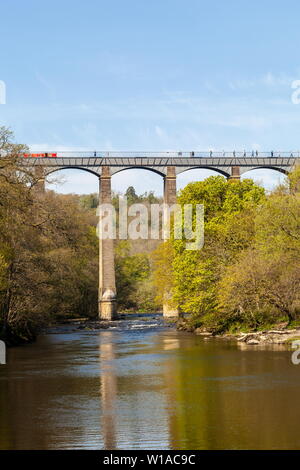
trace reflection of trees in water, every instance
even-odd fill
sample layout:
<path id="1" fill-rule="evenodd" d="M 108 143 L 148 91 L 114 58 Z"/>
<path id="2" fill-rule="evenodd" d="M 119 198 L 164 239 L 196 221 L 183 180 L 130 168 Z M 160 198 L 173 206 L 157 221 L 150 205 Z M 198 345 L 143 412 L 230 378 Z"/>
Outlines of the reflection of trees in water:
<path id="1" fill-rule="evenodd" d="M 95 401 L 95 389 L 99 393 L 99 377 L 86 377 L 82 375 L 86 361 L 90 361 L 79 338 L 68 335 L 68 340 L 64 339 L 63 344 L 59 344 L 59 336 L 39 338 L 38 343 L 9 350 L 8 364 L 0 372 L 0 449 L 37 449 L 70 448 L 88 441 L 87 434 L 94 435 L 94 428 L 99 412 L 99 401 Z"/>
<path id="2" fill-rule="evenodd" d="M 179 336 L 179 347 L 176 354 L 170 353 L 170 357 L 165 363 L 165 381 L 167 388 L 168 402 L 170 445 L 173 449 L 182 449 L 201 448 L 205 449 L 234 448 L 252 449 L 300 447 L 296 437 L 299 433 L 300 409 L 297 405 L 299 374 L 297 367 L 290 365 L 288 353 L 276 355 L 275 351 L 250 351 L 246 352 L 238 351 L 235 346 L 210 340 L 206 342 L 195 337 L 193 346 L 185 347 L 186 338 Z M 167 342 L 167 350 L 171 349 Z"/>
<path id="3" fill-rule="evenodd" d="M 0 385 L 0 449 L 10 450 L 14 448 L 13 444 L 14 438 L 11 420 L 9 403 L 7 402 L 7 398 L 9 395 L 9 382 L 6 380 L 1 380 Z"/>
<path id="4" fill-rule="evenodd" d="M 17 367 L 15 369 L 15 358 L 21 348 L 17 350 L 13 349 L 9 350 L 9 360 L 7 365 L 0 372 L 0 449 L 48 449 L 50 442 L 51 431 L 49 429 L 49 422 L 40 422 L 39 410 L 42 401 L 50 401 L 51 393 L 51 387 L 47 386 L 43 387 L 43 381 L 33 373 L 28 375 L 16 358 Z M 41 423 L 43 427 L 41 430 Z"/>

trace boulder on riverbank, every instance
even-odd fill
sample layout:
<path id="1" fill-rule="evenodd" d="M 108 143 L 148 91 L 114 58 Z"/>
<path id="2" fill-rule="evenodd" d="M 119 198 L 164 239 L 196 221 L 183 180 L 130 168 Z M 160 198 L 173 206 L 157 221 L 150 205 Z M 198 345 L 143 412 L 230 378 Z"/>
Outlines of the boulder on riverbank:
<path id="1" fill-rule="evenodd" d="M 244 333 L 237 333 L 233 334 L 231 333 L 217 334 L 207 328 L 199 327 L 192 327 L 186 319 L 180 319 L 177 324 L 177 330 L 182 331 L 191 332 L 204 338 L 208 338 L 211 337 L 237 341 L 239 344 L 243 344 L 251 346 L 260 345 L 276 344 L 279 345 L 287 345 L 295 340 L 300 340 L 300 328 L 288 329 L 286 324 L 278 324 L 276 328 L 268 330 L 259 331 Z"/>
<path id="2" fill-rule="evenodd" d="M 236 338 L 238 342 L 245 343 L 249 345 L 268 344 L 287 344 L 294 340 L 300 339 L 300 328 L 297 329 L 269 330 L 259 332 L 245 333 L 240 335 Z"/>

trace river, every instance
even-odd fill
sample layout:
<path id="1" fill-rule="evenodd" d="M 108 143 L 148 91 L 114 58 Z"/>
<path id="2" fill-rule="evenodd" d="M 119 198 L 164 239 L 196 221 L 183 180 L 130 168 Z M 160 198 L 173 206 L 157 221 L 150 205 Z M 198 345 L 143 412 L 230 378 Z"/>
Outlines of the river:
<path id="1" fill-rule="evenodd" d="M 300 449 L 300 366 L 291 365 L 291 352 L 274 348 L 265 350 L 253 346 L 242 350 L 234 343 L 213 339 L 208 340 L 164 326 L 158 317 L 143 318 L 136 316 L 131 320 L 118 321 L 113 329 L 90 331 L 78 330 L 70 326 L 57 333 L 41 335 L 35 343 L 8 350 L 8 365 L 0 365 L 0 449 L 288 449 Z"/>

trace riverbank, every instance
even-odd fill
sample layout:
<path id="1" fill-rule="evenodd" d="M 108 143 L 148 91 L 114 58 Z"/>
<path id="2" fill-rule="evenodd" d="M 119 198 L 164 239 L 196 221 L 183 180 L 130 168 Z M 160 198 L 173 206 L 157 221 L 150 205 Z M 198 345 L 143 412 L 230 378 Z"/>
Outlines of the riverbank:
<path id="1" fill-rule="evenodd" d="M 204 328 L 194 328 L 190 326 L 186 320 L 180 320 L 177 324 L 177 329 L 180 331 L 186 331 L 205 338 L 215 338 L 227 340 L 233 340 L 237 342 L 251 346 L 276 344 L 289 346 L 293 340 L 300 340 L 300 327 L 294 328 L 287 328 L 287 323 L 275 325 L 274 328 L 259 331 L 241 332 L 216 334 Z"/>
<path id="2" fill-rule="evenodd" d="M 37 330 L 30 330 L 29 328 L 23 329 L 18 330 L 20 329 L 13 330 L 9 328 L 5 328 L 7 329 L 3 329 L 0 333 L 0 340 L 5 342 L 6 346 L 8 347 L 12 347 L 22 345 L 36 341 L 37 335 L 38 334 Z"/>
<path id="3" fill-rule="evenodd" d="M 182 318 L 177 322 L 174 320 L 165 320 L 161 314 L 120 314 L 116 320 L 110 321 L 93 320 L 86 318 L 75 318 L 62 321 L 43 328 L 37 334 L 24 336 L 14 336 L 10 335 L 5 338 L 0 338 L 6 340 L 7 347 L 22 345 L 28 343 L 34 342 L 39 335 L 51 334 L 82 330 L 86 331 L 90 331 L 114 329 L 126 329 L 130 323 L 132 328 L 146 327 L 162 327 L 175 328 L 179 331 L 188 332 L 206 339 L 219 339 L 235 341 L 241 345 L 257 346 L 258 345 L 290 345 L 292 341 L 300 340 L 300 327 L 291 328 L 287 328 L 287 323 L 276 324 L 272 329 L 268 329 L 257 331 L 239 331 L 232 333 L 228 333 L 217 334 L 205 328 L 199 328 L 192 327 L 187 318 Z"/>

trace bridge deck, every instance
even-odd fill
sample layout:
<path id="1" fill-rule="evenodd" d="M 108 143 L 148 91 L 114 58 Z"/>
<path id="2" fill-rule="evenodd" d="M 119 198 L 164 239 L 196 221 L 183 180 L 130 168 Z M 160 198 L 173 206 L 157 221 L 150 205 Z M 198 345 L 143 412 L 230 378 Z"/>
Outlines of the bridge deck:
<path id="1" fill-rule="evenodd" d="M 111 173 L 113 174 L 125 168 L 147 168 L 165 175 L 167 166 L 175 166 L 177 174 L 187 169 L 194 168 L 209 168 L 219 170 L 225 174 L 229 174 L 232 167 L 235 166 L 241 167 L 241 173 L 253 168 L 273 168 L 283 172 L 289 171 L 298 161 L 300 164 L 300 152 L 192 152 L 96 152 L 56 152 L 54 157 L 46 156 L 49 154 L 34 154 L 37 155 L 47 155 L 38 157 L 30 155 L 24 158 L 24 165 L 29 166 L 41 165 L 48 168 L 51 172 L 56 169 L 71 168 L 81 168 L 92 172 L 97 175 L 101 174 L 101 167 L 106 166 L 111 167 Z"/>

